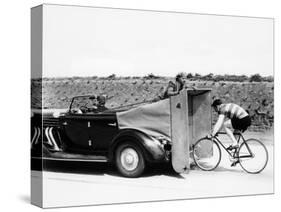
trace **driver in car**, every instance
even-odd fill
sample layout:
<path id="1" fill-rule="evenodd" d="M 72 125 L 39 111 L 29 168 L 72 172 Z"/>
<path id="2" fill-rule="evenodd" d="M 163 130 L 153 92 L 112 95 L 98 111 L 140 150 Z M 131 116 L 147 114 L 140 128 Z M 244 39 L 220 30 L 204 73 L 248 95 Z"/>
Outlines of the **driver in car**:
<path id="1" fill-rule="evenodd" d="M 82 113 L 95 112 L 97 110 L 98 106 L 98 101 L 96 96 L 92 96 L 88 98 L 92 101 L 92 105 L 91 106 L 87 106 L 86 110 L 81 112 L 84 112 Z"/>
<path id="2" fill-rule="evenodd" d="M 76 108 L 71 111 L 74 113 L 79 114 L 83 114 L 91 112 L 95 112 L 97 110 L 98 106 L 97 107 L 98 103 L 97 98 L 96 96 L 91 96 L 86 100 L 86 104 L 84 101 L 83 104 L 78 108 Z"/>
<path id="3" fill-rule="evenodd" d="M 109 109 L 105 106 L 106 100 L 106 95 L 101 95 L 97 97 L 97 101 L 98 103 L 97 108 L 97 112 L 102 112 L 106 110 L 107 110 Z"/>

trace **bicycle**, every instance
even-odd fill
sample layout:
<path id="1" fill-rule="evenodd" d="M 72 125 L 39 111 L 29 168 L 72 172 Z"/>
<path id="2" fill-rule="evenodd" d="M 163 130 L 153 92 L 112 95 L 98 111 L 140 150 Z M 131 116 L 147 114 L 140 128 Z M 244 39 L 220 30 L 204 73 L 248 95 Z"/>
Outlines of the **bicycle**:
<path id="1" fill-rule="evenodd" d="M 245 140 L 241 132 L 236 132 L 233 134 L 238 136 L 238 141 L 239 147 L 233 150 L 228 150 L 219 139 L 218 136 L 220 134 L 227 134 L 224 132 L 220 132 L 211 138 L 205 137 L 200 139 L 193 145 L 193 149 L 192 154 L 195 164 L 202 170 L 206 171 L 210 171 L 214 170 L 218 166 L 221 161 L 221 150 L 220 145 L 229 155 L 231 160 L 235 161 L 235 166 L 238 162 L 243 170 L 248 173 L 255 174 L 259 173 L 264 170 L 267 164 L 268 160 L 268 152 L 265 146 L 262 142 L 258 140 L 253 138 Z"/>

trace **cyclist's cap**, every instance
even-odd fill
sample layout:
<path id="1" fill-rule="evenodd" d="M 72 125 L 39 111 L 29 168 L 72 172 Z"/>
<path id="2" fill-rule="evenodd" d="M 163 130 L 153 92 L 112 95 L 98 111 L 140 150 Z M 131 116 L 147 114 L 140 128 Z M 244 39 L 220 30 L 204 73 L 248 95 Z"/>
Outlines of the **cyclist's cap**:
<path id="1" fill-rule="evenodd" d="M 221 105 L 222 103 L 223 102 L 219 99 L 215 99 L 212 104 L 211 106 L 214 107 L 218 105 Z"/>

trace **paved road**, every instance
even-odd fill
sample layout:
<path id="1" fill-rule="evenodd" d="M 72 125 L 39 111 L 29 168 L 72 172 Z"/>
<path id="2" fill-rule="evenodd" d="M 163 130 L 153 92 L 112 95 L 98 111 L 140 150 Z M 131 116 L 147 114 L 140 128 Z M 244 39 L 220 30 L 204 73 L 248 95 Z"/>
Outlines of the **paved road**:
<path id="1" fill-rule="evenodd" d="M 230 167 L 230 162 L 227 155 L 224 152 L 221 164 L 215 171 L 205 172 L 197 169 L 191 170 L 189 174 L 181 175 L 176 174 L 166 166 L 156 166 L 149 168 L 144 176 L 136 179 L 131 179 L 120 177 L 114 168 L 104 163 L 85 163 L 61 162 L 47 162 L 48 169 L 43 172 L 44 183 L 43 186 L 44 205 L 47 207 L 100 204 L 133 202 L 178 199 L 215 197 L 241 195 L 260 194 L 266 194 L 273 193 L 273 145 L 270 139 L 266 141 L 270 156 L 268 164 L 266 168 L 262 173 L 254 175 L 248 174 L 243 171 L 239 165 L 236 167 Z M 33 171 L 32 175 L 35 179 L 39 172 Z"/>

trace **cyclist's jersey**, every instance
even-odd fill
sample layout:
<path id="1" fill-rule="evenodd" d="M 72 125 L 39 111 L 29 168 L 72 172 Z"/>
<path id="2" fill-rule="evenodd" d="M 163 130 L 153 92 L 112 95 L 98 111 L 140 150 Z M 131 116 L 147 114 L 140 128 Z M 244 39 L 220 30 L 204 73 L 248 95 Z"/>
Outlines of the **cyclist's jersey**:
<path id="1" fill-rule="evenodd" d="M 222 104 L 219 109 L 219 114 L 223 114 L 224 115 L 228 118 L 230 119 L 235 118 L 241 119 L 249 115 L 248 114 L 242 107 L 241 107 L 236 104 L 232 103 L 227 103 L 229 104 Z"/>

